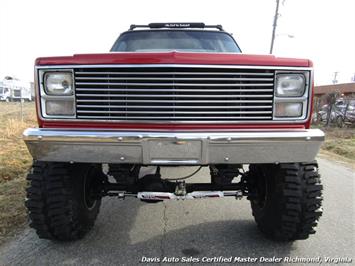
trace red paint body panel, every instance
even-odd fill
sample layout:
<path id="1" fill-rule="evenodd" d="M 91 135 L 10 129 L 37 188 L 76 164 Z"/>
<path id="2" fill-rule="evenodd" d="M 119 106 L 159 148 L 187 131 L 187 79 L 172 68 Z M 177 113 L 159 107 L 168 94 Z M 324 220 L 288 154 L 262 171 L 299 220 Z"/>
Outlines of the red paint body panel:
<path id="1" fill-rule="evenodd" d="M 131 64 L 186 64 L 209 65 L 237 65 L 260 66 L 301 67 L 310 67 L 314 64 L 308 59 L 280 58 L 270 55 L 227 54 L 217 53 L 186 53 L 176 52 L 154 53 L 130 53 L 120 52 L 118 53 L 92 54 L 83 54 L 71 56 L 57 57 L 49 57 L 37 58 L 35 62 L 36 66 L 65 65 L 96 65 Z M 261 124 L 173 124 L 156 123 L 152 124 L 144 123 L 97 122 L 83 121 L 72 122 L 68 121 L 59 121 L 43 120 L 37 111 L 39 126 L 43 128 L 83 128 L 134 130 L 209 130 L 267 129 L 298 129 L 309 128 L 311 119 L 305 123 L 299 124 L 289 124 L 285 123 L 273 124 L 269 123 Z"/>
<path id="2" fill-rule="evenodd" d="M 185 53 L 177 52 L 155 53 L 137 53 L 115 52 L 117 53 L 93 54 L 83 54 L 71 56 L 59 57 L 46 57 L 36 59 L 36 65 L 81 65 L 104 64 L 198 64 L 235 65 L 272 66 L 309 67 L 309 60 L 305 59 L 279 58 L 272 55 L 257 55 L 239 54 L 207 53 Z"/>

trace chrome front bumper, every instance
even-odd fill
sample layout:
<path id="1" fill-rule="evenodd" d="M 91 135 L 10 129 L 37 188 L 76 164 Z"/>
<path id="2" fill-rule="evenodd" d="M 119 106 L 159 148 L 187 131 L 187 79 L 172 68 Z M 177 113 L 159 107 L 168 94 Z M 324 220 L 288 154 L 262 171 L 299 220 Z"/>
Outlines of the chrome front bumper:
<path id="1" fill-rule="evenodd" d="M 65 162 L 119 163 L 131 163 L 149 165 L 196 165 L 219 164 L 254 163 L 299 162 L 313 161 L 318 152 L 321 144 L 324 140 L 324 133 L 319 129 L 297 130 L 244 130 L 229 132 L 154 132 L 97 130 L 93 131 L 82 130 L 46 129 L 30 128 L 23 132 L 24 139 L 30 152 L 35 160 Z"/>

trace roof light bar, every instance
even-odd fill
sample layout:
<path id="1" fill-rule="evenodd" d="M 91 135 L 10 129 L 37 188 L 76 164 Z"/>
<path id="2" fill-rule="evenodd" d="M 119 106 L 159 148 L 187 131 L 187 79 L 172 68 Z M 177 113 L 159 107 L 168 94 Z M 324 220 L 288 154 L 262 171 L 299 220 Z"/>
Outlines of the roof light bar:
<path id="1" fill-rule="evenodd" d="M 206 25 L 203 23 L 151 23 L 147 25 L 140 25 L 132 24 L 129 29 L 129 30 L 133 30 L 136 28 L 149 28 L 153 29 L 162 28 L 215 28 L 221 31 L 223 31 L 223 29 L 222 25 Z"/>

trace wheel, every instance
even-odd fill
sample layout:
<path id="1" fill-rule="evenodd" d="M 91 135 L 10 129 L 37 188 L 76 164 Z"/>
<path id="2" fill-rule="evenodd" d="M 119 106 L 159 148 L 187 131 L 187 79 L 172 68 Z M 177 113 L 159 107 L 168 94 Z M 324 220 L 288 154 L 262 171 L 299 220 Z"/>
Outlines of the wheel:
<path id="1" fill-rule="evenodd" d="M 289 241 L 301 239 L 307 239 L 309 235 L 315 233 L 315 228 L 322 213 L 321 205 L 322 199 L 322 186 L 320 182 L 320 176 L 318 173 L 318 166 L 316 162 L 310 163 L 285 163 L 276 165 L 250 165 L 249 170 L 250 198 L 253 216 L 260 230 L 268 237 L 275 240 Z"/>
<path id="2" fill-rule="evenodd" d="M 99 191 L 101 180 L 103 174 L 100 168 L 94 165 L 88 164 L 76 164 L 43 162 L 34 162 L 31 172 L 26 176 L 29 183 L 27 190 L 27 198 L 25 204 L 29 212 L 30 226 L 36 230 L 37 235 L 41 238 L 66 241 L 74 240 L 82 238 L 93 226 L 100 209 L 101 199 L 99 195 Z"/>
<path id="3" fill-rule="evenodd" d="M 344 120 L 342 116 L 338 116 L 336 119 L 336 124 L 339 128 L 343 128 L 344 126 Z"/>

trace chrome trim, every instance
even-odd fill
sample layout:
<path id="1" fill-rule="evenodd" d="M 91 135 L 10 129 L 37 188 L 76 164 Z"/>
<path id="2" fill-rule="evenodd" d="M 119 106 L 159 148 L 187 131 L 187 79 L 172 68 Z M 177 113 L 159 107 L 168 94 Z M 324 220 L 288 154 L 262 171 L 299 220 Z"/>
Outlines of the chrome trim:
<path id="1" fill-rule="evenodd" d="M 245 90 L 241 89 L 173 89 L 169 91 L 184 92 L 245 92 Z M 272 89 L 249 89 L 246 91 L 251 92 L 271 92 L 274 90 Z M 105 91 L 114 92 L 125 92 L 128 90 L 126 89 L 115 88 L 113 89 L 105 89 Z M 76 90 L 77 92 L 86 91 L 97 91 L 97 89 L 95 88 L 77 88 Z M 166 92 L 169 90 L 163 89 L 149 89 L 149 92 Z M 147 92 L 147 90 L 145 89 L 129 89 L 130 92 Z"/>
<path id="2" fill-rule="evenodd" d="M 300 129 L 254 130 L 240 130 L 232 132 L 183 132 L 185 131 L 169 132 L 143 131 L 128 131 L 106 130 L 82 130 L 60 129 L 27 128 L 23 133 L 24 141 L 36 141 L 40 135 L 41 142 L 47 138 L 52 141 L 67 141 L 69 140 L 86 141 L 90 140 L 96 142 L 111 142 L 111 139 L 115 141 L 119 138 L 123 138 L 119 141 L 132 141 L 132 140 L 141 142 L 145 139 L 150 139 L 152 138 L 180 140 L 189 139 L 205 139 L 229 141 L 236 140 L 267 140 L 267 139 L 276 141 L 283 140 L 307 140 L 308 137 L 314 140 L 324 141 L 324 132 L 318 129 Z"/>
<path id="3" fill-rule="evenodd" d="M 273 66 L 227 65 L 215 65 L 181 64 L 107 64 L 85 65 L 77 65 L 50 65 L 35 66 L 35 70 L 37 71 L 36 77 L 39 75 L 38 70 L 54 69 L 63 70 L 78 68 L 125 68 L 129 67 L 136 68 L 152 68 L 163 67 L 186 68 L 190 67 L 203 68 L 215 68 L 238 69 L 274 70 L 277 71 L 310 71 L 310 87 L 313 80 L 313 67 L 295 67 Z M 301 120 L 294 119 L 282 120 L 265 120 L 243 121 L 172 121 L 132 120 L 134 121 L 126 120 L 106 120 L 93 117 L 91 120 L 77 118 L 73 119 L 53 118 L 45 118 L 40 113 L 40 118 L 44 120 L 53 121 L 83 122 L 87 122 L 115 123 L 126 123 L 130 124 L 145 123 L 158 124 L 163 122 L 169 124 L 204 124 L 208 123 L 225 124 L 263 124 L 266 122 L 272 124 L 279 124 L 283 123 L 294 124 L 301 124 L 307 122 L 310 116 L 310 111 L 311 101 L 309 101 L 307 112 L 307 116 Z M 159 72 L 145 72 L 145 74 L 157 73 Z M 175 73 L 173 72 L 163 72 L 168 74 Z M 258 73 L 263 75 L 270 73 Z M 98 72 L 101 73 L 111 73 L 109 72 Z M 197 72 L 193 74 L 198 74 L 202 72 Z M 116 103 L 121 101 L 112 101 Z M 213 72 L 208 74 L 213 75 Z M 265 103 L 269 101 L 262 101 Z M 123 75 L 126 72 L 122 72 Z M 250 73 L 254 75 L 256 73 Z M 252 102 L 258 102 L 257 100 Z"/>
<path id="4" fill-rule="evenodd" d="M 90 69 L 75 68 L 76 95 L 78 100 L 83 100 L 77 106 L 77 118 L 84 119 L 100 119 L 133 121 L 140 120 L 188 121 L 206 121 L 211 118 L 215 121 L 247 120 L 271 120 L 272 103 L 268 109 L 244 109 L 240 106 L 247 106 L 244 100 L 273 99 L 274 70 L 271 71 L 268 82 L 263 81 L 265 76 L 240 76 L 239 72 L 256 71 L 250 70 L 231 70 L 237 76 L 208 76 L 208 69 L 204 68 L 197 69 L 192 67 L 180 70 L 193 74 L 196 70 L 205 72 L 203 76 L 165 75 L 152 75 L 148 76 L 143 74 L 147 69 L 141 68 L 142 75 L 124 75 L 120 74 L 121 69 L 117 70 L 102 68 L 96 68 L 92 71 L 115 72 L 117 74 L 109 76 L 105 74 L 92 75 L 87 79 L 85 73 L 91 73 Z M 204 104 L 205 111 L 186 107 L 186 109 L 178 108 L 180 104 L 174 101 L 179 100 L 186 100 L 193 99 L 196 106 L 201 105 L 200 101 L 205 99 L 218 100 L 238 99 L 242 101 L 240 105 L 235 104 L 239 109 L 228 108 L 210 109 L 208 105 L 213 107 L 217 105 L 212 103 Z M 157 99 L 161 100 L 165 99 L 172 100 L 173 104 L 163 109 L 158 108 L 167 104 L 148 103 L 151 107 L 146 109 L 137 107 L 136 99 L 143 100 Z M 93 99 L 98 100 L 103 99 L 110 100 L 105 105 L 105 110 L 102 106 L 88 108 L 84 105 L 92 105 L 85 99 Z M 117 108 L 111 99 L 125 100 L 126 107 Z M 164 68 L 154 68 L 154 71 L 160 72 L 165 71 L 178 73 L 180 69 Z M 126 68 L 122 70 L 128 73 L 132 70 L 138 73 L 138 68 Z M 196 80 L 197 83 L 185 81 L 177 82 L 181 80 Z M 228 79 L 228 83 L 219 81 Z M 268 72 L 264 70 L 257 70 L 263 73 Z M 217 72 L 218 68 L 209 70 Z M 238 119 L 243 113 L 245 117 Z M 227 69 L 221 70 L 228 73 Z M 225 92 L 230 92 L 227 96 Z M 127 99 L 132 100 L 128 103 Z"/>
<path id="5" fill-rule="evenodd" d="M 64 69 L 66 70 L 59 68 L 56 69 L 52 69 L 48 71 L 44 71 L 40 70 L 38 72 L 38 77 L 39 87 L 38 85 L 39 90 L 38 95 L 40 95 L 41 96 L 36 98 L 40 98 L 40 102 L 39 107 L 41 117 L 45 118 L 50 119 L 54 118 L 62 120 L 73 119 L 76 117 L 76 102 L 75 89 L 74 70 L 72 69 Z M 51 73 L 49 72 L 70 72 L 72 75 L 72 79 L 73 93 L 69 95 L 53 95 L 47 94 L 45 87 L 44 80 L 47 73 Z M 72 115 L 48 115 L 46 112 L 46 102 L 47 98 L 48 100 L 65 101 L 73 101 L 73 106 L 74 114 Z"/>
<path id="6" fill-rule="evenodd" d="M 23 136 L 29 150 L 35 160 L 71 162 L 120 163 L 133 163 L 150 165 L 154 164 L 179 165 L 187 164 L 198 165 L 236 163 L 266 163 L 289 162 L 300 162 L 313 160 L 318 152 L 321 144 L 324 139 L 324 134 L 320 129 L 296 130 L 265 130 L 261 131 L 251 130 L 244 130 L 229 132 L 161 132 L 98 130 L 94 131 L 82 130 L 47 129 L 30 128 L 24 131 Z"/>
<path id="7" fill-rule="evenodd" d="M 198 124 L 204 123 L 208 124 L 215 123 L 221 123 L 221 121 L 217 119 L 233 119 L 234 118 L 226 117 L 222 117 L 200 116 L 197 116 L 193 117 L 189 117 L 192 119 L 210 119 L 205 122 L 200 120 Z M 174 122 L 166 121 L 166 119 L 170 119 L 170 117 L 156 117 L 155 115 L 154 119 L 156 119 L 157 124 L 159 119 L 159 123 L 172 123 Z M 106 118 L 108 119 L 112 117 L 108 116 L 90 116 L 80 115 L 77 117 L 82 118 L 95 118 L 99 119 L 102 118 Z M 255 116 L 252 118 L 257 119 L 263 119 L 266 121 L 264 122 L 269 122 L 272 117 L 271 116 L 261 116 L 257 117 Z M 150 116 L 140 116 L 135 118 L 139 119 L 148 119 L 152 117 Z M 246 120 L 250 119 L 250 117 L 238 117 L 239 120 L 245 119 Z M 186 117 L 182 117 L 174 116 L 175 119 L 183 119 Z M 224 121 L 227 125 L 230 122 L 226 120 Z M 148 121 L 146 120 L 136 120 L 139 121 Z M 115 120 L 119 122 L 121 121 L 119 120 Z M 216 119 L 217 120 L 210 120 L 212 119 Z M 102 121 L 106 121 L 104 120 L 99 120 Z"/>
<path id="8" fill-rule="evenodd" d="M 272 103 L 272 100 L 206 100 L 204 101 L 198 101 L 201 103 Z M 193 100 L 167 100 L 135 100 L 131 102 L 153 103 L 151 102 L 157 103 L 161 102 L 162 103 L 169 103 L 173 102 L 184 103 L 195 103 L 195 101 Z M 77 102 L 130 102 L 130 100 L 82 100 L 78 99 Z"/>
<path id="9" fill-rule="evenodd" d="M 153 159 L 152 161 L 151 159 L 151 164 L 160 165 L 198 165 L 200 163 L 199 160 L 157 160 Z"/>
<path id="10" fill-rule="evenodd" d="M 233 73 L 227 72 L 175 72 L 84 72 L 82 73 L 78 73 L 78 75 L 97 75 L 101 74 L 108 75 L 205 75 L 208 73 L 208 75 L 236 75 Z M 250 73 L 244 72 L 240 72 L 239 75 L 243 75 L 262 76 L 272 76 L 275 74 L 271 73 L 260 73 L 256 72 L 254 73 L 248 72 Z"/>
<path id="11" fill-rule="evenodd" d="M 306 101 L 308 100 L 308 96 L 306 95 L 307 96 L 295 97 L 290 98 L 292 97 L 285 98 L 287 97 L 283 98 L 277 98 L 276 102 L 301 102 Z"/>
<path id="12" fill-rule="evenodd" d="M 208 87 L 214 87 L 218 86 L 225 87 L 255 87 L 265 87 L 269 86 L 273 87 L 275 85 L 273 84 L 264 83 L 256 84 L 210 84 L 190 83 L 175 83 L 177 84 L 171 83 L 122 83 L 102 82 L 75 82 L 76 85 L 104 85 L 111 86 L 109 85 L 126 86 L 178 86 L 199 87 L 203 86 Z M 176 89 L 177 91 L 180 89 Z M 109 79 L 108 77 L 107 80 Z"/>
<path id="13" fill-rule="evenodd" d="M 302 121 L 309 117 L 310 113 L 311 105 L 311 99 L 313 75 L 313 71 L 292 71 L 294 72 L 286 71 L 275 71 L 274 94 L 274 98 L 273 109 L 275 112 L 276 108 L 276 103 L 279 102 L 297 102 L 302 103 L 302 115 L 299 117 L 277 117 L 273 114 L 273 121 L 289 121 L 290 119 L 297 120 L 302 120 Z M 279 74 L 288 74 L 286 73 L 293 74 L 303 74 L 305 78 L 305 90 L 302 96 L 289 96 L 287 97 L 277 96 L 277 89 L 276 91 L 277 84 L 277 80 L 276 76 Z"/>
<path id="14" fill-rule="evenodd" d="M 260 105 L 262 106 L 174 106 L 174 109 L 187 109 L 185 108 L 194 109 L 243 109 L 260 109 L 258 108 L 267 109 L 272 109 L 272 106 L 264 106 Z M 93 108 L 110 108 L 108 107 L 115 108 L 125 108 L 129 109 L 138 108 L 142 108 L 151 109 L 149 108 L 158 109 L 168 109 L 172 107 L 168 106 L 152 106 L 146 105 L 148 106 L 142 105 L 131 106 L 119 105 L 83 105 L 77 104 L 78 107 Z"/>
<path id="15" fill-rule="evenodd" d="M 157 98 L 155 97 L 162 98 L 174 98 L 172 97 L 179 98 L 179 97 L 186 98 L 226 98 L 226 96 L 224 95 L 189 95 L 177 94 L 173 96 L 171 95 L 165 95 L 145 94 L 136 94 L 132 95 L 128 94 L 120 94 L 116 95 L 110 95 L 110 97 L 121 97 L 134 98 L 138 97 Z M 274 96 L 272 95 L 265 95 L 260 94 L 256 95 L 244 95 L 241 97 L 248 98 L 269 98 Z M 80 94 L 80 96 L 91 97 L 104 97 L 108 95 L 106 94 L 96 94 L 82 93 L 84 94 Z"/>
<path id="16" fill-rule="evenodd" d="M 66 97 L 68 96 L 62 97 L 64 96 L 50 95 L 43 95 L 40 97 L 46 100 L 48 99 L 49 100 L 62 100 L 69 101 L 67 100 L 72 98 L 70 97 Z"/>
<path id="17" fill-rule="evenodd" d="M 227 111 L 229 112 L 221 111 L 198 111 L 194 112 L 184 111 L 150 111 L 149 114 L 200 114 L 202 115 L 207 114 L 256 114 L 270 114 L 273 112 L 271 111 Z M 115 114 L 126 114 L 124 113 L 131 114 L 140 114 L 143 112 L 139 111 L 110 111 L 110 113 Z M 107 113 L 107 111 L 100 111 L 94 110 L 96 111 L 86 110 L 79 110 L 78 113 L 92 113 L 94 112 L 99 114 L 102 113 Z M 173 118 L 173 117 L 174 116 L 170 117 Z"/>
<path id="18" fill-rule="evenodd" d="M 185 81 L 207 80 L 226 81 L 273 81 L 273 78 L 163 78 L 159 77 L 159 80 L 178 81 L 182 80 Z M 108 77 L 110 78 L 104 77 L 76 77 L 76 80 L 157 80 L 157 78 L 145 77 Z M 77 73 L 78 75 L 85 74 L 87 73 Z M 117 72 L 117 76 L 121 74 L 121 72 Z M 144 85 L 144 83 L 137 83 L 140 85 Z M 100 73 L 102 76 L 102 74 L 107 75 L 106 73 Z M 155 83 L 150 83 L 147 85 L 151 85 Z M 174 85 L 181 85 L 180 83 L 178 84 L 173 84 Z M 207 71 L 204 75 L 208 75 Z M 220 75 L 224 75 L 221 72 Z M 239 72 L 238 75 L 242 75 Z M 142 74 L 145 75 L 144 71 Z M 163 83 L 158 83 L 159 85 Z M 108 83 L 104 83 L 105 85 Z M 167 85 L 171 85 L 171 84 L 167 84 Z M 198 84 L 196 85 L 200 85 L 202 84 Z M 131 82 L 129 85 L 132 84 Z M 123 84 L 126 85 L 126 83 Z M 196 73 L 191 73 L 194 74 Z M 178 74 L 173 74 L 176 75 Z M 85 83 L 88 84 L 90 83 Z M 248 85 L 251 86 L 253 85 Z"/>
<path id="19" fill-rule="evenodd" d="M 216 73 L 219 69 L 193 68 L 182 69 L 183 72 L 190 72 L 190 75 L 147 75 L 143 73 L 150 70 L 143 68 L 138 70 L 144 75 L 120 74 L 121 69 L 117 70 L 102 68 L 92 69 L 95 72 L 117 72 L 113 75 L 100 74 L 88 76 L 84 74 L 90 73 L 91 69 L 86 69 L 75 68 L 76 95 L 78 100 L 84 99 L 77 106 L 77 118 L 84 119 L 100 119 L 133 121 L 137 120 L 172 121 L 205 121 L 212 120 L 216 121 L 249 120 L 271 120 L 272 104 L 266 109 L 244 109 L 240 107 L 249 105 L 244 100 L 273 99 L 274 70 L 267 76 L 241 76 L 239 72 L 248 72 L 248 71 L 265 73 L 265 70 L 231 70 L 237 76 L 208 76 L 209 70 Z M 174 101 L 191 99 L 195 101 L 192 105 L 199 106 L 201 100 L 207 99 L 216 100 L 221 99 L 225 100 L 232 99 L 241 99 L 241 105 L 233 104 L 238 109 L 228 108 L 211 109 L 207 106 L 213 107 L 219 104 L 208 103 L 204 104 L 205 109 L 188 108 L 184 109 L 178 108 L 180 104 Z M 108 107 L 86 107 L 91 102 L 85 102 L 85 99 L 101 99 L 109 100 L 116 99 L 127 101 L 123 104 L 127 106 L 116 110 L 115 103 L 109 102 L 103 104 Z M 137 107 L 136 99 L 143 100 L 157 99 L 161 100 L 165 99 L 172 100 L 173 104 L 163 109 L 158 107 L 168 104 L 146 103 L 151 106 L 146 109 Z M 161 72 L 165 71 L 179 73 L 179 69 L 165 68 L 154 68 L 154 72 Z M 124 68 L 124 72 L 138 72 L 137 68 Z M 200 70 L 203 75 L 191 75 Z M 222 73 L 228 72 L 228 69 L 222 69 Z M 230 92 L 227 96 L 225 92 Z"/>

